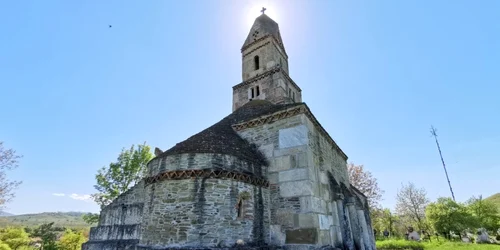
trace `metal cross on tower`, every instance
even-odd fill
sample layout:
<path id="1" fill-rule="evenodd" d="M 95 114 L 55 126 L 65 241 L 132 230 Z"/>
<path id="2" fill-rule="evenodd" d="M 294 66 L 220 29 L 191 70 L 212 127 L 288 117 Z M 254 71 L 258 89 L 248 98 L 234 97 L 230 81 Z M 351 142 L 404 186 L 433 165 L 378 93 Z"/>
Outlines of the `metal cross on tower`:
<path id="1" fill-rule="evenodd" d="M 262 13 L 263 15 L 266 10 L 267 10 L 264 6 L 261 11 Z"/>

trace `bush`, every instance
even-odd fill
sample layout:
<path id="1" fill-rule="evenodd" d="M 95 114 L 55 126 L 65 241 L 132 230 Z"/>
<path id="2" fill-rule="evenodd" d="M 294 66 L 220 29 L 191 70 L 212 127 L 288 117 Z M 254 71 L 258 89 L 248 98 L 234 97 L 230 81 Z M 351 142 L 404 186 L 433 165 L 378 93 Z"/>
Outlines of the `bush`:
<path id="1" fill-rule="evenodd" d="M 2 242 L 0 242 L 0 250 L 11 250 L 11 248 L 9 247 L 10 246 Z"/>
<path id="2" fill-rule="evenodd" d="M 377 249 L 381 249 L 400 250 L 404 250 L 408 249 L 415 250 L 421 250 L 425 249 L 423 243 L 414 241 L 400 240 L 384 240 L 386 241 L 382 241 L 376 242 L 376 245 Z"/>

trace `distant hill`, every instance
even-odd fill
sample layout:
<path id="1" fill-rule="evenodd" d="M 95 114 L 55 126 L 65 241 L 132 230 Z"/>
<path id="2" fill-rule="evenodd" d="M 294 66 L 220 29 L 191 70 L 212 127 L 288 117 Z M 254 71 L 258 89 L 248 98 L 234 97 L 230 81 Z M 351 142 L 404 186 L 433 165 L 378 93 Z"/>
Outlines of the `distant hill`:
<path id="1" fill-rule="evenodd" d="M 489 197 L 485 198 L 485 200 L 489 200 L 495 203 L 499 209 L 500 211 L 500 193 L 496 193 L 498 194 L 495 194 Z"/>
<path id="2" fill-rule="evenodd" d="M 1 211 L 0 211 L 0 217 L 14 216 L 15 215 L 7 212 Z"/>
<path id="3" fill-rule="evenodd" d="M 500 210 L 500 193 L 497 193 L 485 199 L 486 200 L 488 200 L 494 202 L 496 204 L 497 204 L 498 209 Z"/>
<path id="4" fill-rule="evenodd" d="M 54 226 L 70 228 L 86 228 L 90 226 L 82 220 L 82 215 L 85 213 L 77 212 L 44 212 L 46 213 L 32 214 L 15 215 L 0 217 L 0 228 L 11 226 L 36 227 L 42 224 L 47 223 L 54 222 Z"/>

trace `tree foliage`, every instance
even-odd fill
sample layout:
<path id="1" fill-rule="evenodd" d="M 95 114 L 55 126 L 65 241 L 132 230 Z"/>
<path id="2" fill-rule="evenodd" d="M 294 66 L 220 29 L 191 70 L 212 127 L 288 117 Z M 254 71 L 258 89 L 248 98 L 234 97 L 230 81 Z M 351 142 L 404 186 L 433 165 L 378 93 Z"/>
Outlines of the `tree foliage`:
<path id="1" fill-rule="evenodd" d="M 400 220 L 398 216 L 396 214 L 392 213 L 390 209 L 386 208 L 382 209 L 377 208 L 372 209 L 371 214 L 373 226 L 377 229 L 378 232 L 382 232 L 387 229 L 391 236 L 395 234 L 395 229 L 396 223 Z"/>
<path id="2" fill-rule="evenodd" d="M 0 250 L 12 250 L 9 245 L 3 242 L 0 242 Z"/>
<path id="3" fill-rule="evenodd" d="M 42 246 L 44 250 L 53 250 L 57 249 L 56 241 L 57 237 L 57 228 L 53 227 L 54 223 L 52 222 L 53 223 L 48 223 L 40 225 L 38 228 L 35 228 L 32 235 L 36 237 L 40 237 L 42 240 Z"/>
<path id="4" fill-rule="evenodd" d="M 95 224 L 99 222 L 99 214 L 88 213 L 83 215 L 82 214 L 82 218 L 87 224 L 91 225 Z"/>
<path id="5" fill-rule="evenodd" d="M 4 206 L 4 205 L 12 200 L 15 197 L 14 190 L 22 183 L 18 181 L 12 181 L 8 180 L 7 176 L 6 171 L 14 169 L 18 167 L 19 161 L 22 156 L 18 155 L 14 149 L 8 149 L 3 146 L 3 142 L 0 141 L 0 207 Z"/>
<path id="6" fill-rule="evenodd" d="M 396 212 L 400 215 L 404 216 L 410 219 L 421 230 L 425 229 L 425 211 L 426 207 L 429 203 L 429 200 L 426 196 L 427 194 L 424 188 L 419 189 L 415 187 L 414 183 L 409 183 L 406 185 L 403 184 L 401 189 L 399 189 L 396 198 Z"/>
<path id="7" fill-rule="evenodd" d="M 450 198 L 438 198 L 437 202 L 431 203 L 427 206 L 426 213 L 427 218 L 432 226 L 437 232 L 442 233 L 448 233 L 452 231 L 456 233 L 460 233 L 466 229 L 477 226 L 477 224 L 472 215 L 464 204 L 457 203 Z"/>
<path id="8" fill-rule="evenodd" d="M 368 203 L 370 208 L 375 208 L 379 206 L 379 202 L 381 201 L 382 195 L 385 192 L 378 187 L 377 178 L 373 177 L 372 173 L 365 169 L 363 165 L 355 165 L 352 163 L 348 163 L 347 167 L 349 178 L 350 183 L 359 190 L 367 197 Z"/>
<path id="9" fill-rule="evenodd" d="M 499 213 L 498 208 L 495 203 L 489 200 L 483 200 L 482 196 L 476 197 L 473 196 L 466 202 L 468 210 L 474 218 L 478 226 L 486 229 L 487 230 L 492 231 L 496 230 L 500 228 L 500 217 Z"/>
<path id="10" fill-rule="evenodd" d="M 97 172 L 96 179 L 97 183 L 94 187 L 98 190 L 98 193 L 92 195 L 95 202 L 102 206 L 108 205 L 114 199 L 134 185 L 144 177 L 147 163 L 154 157 L 150 151 L 150 147 L 145 144 L 138 146 L 137 150 L 133 144 L 129 150 L 122 149 L 122 151 L 118 157 L 117 161 L 109 164 L 108 168 L 103 167 Z"/>
<path id="11" fill-rule="evenodd" d="M 85 236 L 80 232 L 72 232 L 74 231 L 68 229 L 65 232 L 61 237 L 57 245 L 58 245 L 58 250 L 80 250 L 82 245 L 86 240 Z"/>
<path id="12" fill-rule="evenodd" d="M 10 247 L 10 248 L 14 250 L 18 249 L 23 246 L 28 246 L 30 242 L 29 234 L 25 232 L 23 228 L 7 228 L 5 231 L 0 234 L 0 238 L 1 242 L 2 242 Z"/>

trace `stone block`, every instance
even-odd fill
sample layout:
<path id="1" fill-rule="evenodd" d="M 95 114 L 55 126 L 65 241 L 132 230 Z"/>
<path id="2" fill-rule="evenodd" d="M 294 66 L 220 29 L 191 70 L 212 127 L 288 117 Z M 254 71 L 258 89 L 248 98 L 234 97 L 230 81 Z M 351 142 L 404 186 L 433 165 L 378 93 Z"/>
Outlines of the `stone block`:
<path id="1" fill-rule="evenodd" d="M 289 211 L 278 210 L 276 213 L 276 219 L 275 217 L 276 223 L 279 223 L 282 227 L 293 228 L 294 226 L 294 213 L 293 213 Z"/>
<path id="2" fill-rule="evenodd" d="M 300 180 L 308 180 L 309 178 L 309 170 L 305 168 L 300 168 L 298 169 L 293 169 L 285 171 L 279 172 L 279 182 L 297 181 Z"/>
<path id="3" fill-rule="evenodd" d="M 319 218 L 317 215 L 317 214 L 310 213 L 308 214 L 295 214 L 295 228 L 318 228 L 319 226 Z"/>
<path id="4" fill-rule="evenodd" d="M 300 153 L 305 152 L 308 150 L 308 146 L 306 145 L 304 145 L 302 146 L 290 148 L 280 149 L 275 149 L 273 152 L 274 157 L 277 157 L 287 155 L 295 155 Z M 307 154 L 306 157 L 307 159 Z"/>
<path id="5" fill-rule="evenodd" d="M 309 144 L 308 143 L 308 130 L 306 126 L 304 125 L 301 125 L 293 127 L 279 130 L 279 148 L 287 148 L 305 145 Z"/>
<path id="6" fill-rule="evenodd" d="M 328 173 L 324 171 L 320 171 L 319 175 L 319 179 L 321 184 L 329 184 L 329 180 L 327 174 Z"/>
<path id="7" fill-rule="evenodd" d="M 266 158 L 272 158 L 274 149 L 274 145 L 273 144 L 269 144 L 267 145 L 263 145 L 259 147 L 259 149 Z"/>
<path id="8" fill-rule="evenodd" d="M 301 213 L 320 213 L 327 214 L 328 212 L 327 205 L 325 201 L 319 198 L 312 196 L 299 197 L 301 209 Z"/>
<path id="9" fill-rule="evenodd" d="M 305 152 L 301 152 L 296 154 L 296 162 L 297 168 L 306 168 L 308 167 L 307 158 L 307 153 Z"/>
<path id="10" fill-rule="evenodd" d="M 312 183 L 308 180 L 301 180 L 303 181 L 298 181 L 281 183 L 280 186 L 280 193 L 281 197 L 287 197 L 304 196 L 311 195 L 312 193 Z"/>
<path id="11" fill-rule="evenodd" d="M 270 184 L 278 184 L 279 180 L 279 173 L 277 172 L 273 173 L 270 173 L 268 176 L 268 180 Z"/>
<path id="12" fill-rule="evenodd" d="M 271 164 L 269 168 L 269 172 L 276 172 L 286 170 L 291 168 L 291 156 L 288 155 L 288 156 L 275 157 Z"/>
<path id="13" fill-rule="evenodd" d="M 270 225 L 270 244 L 279 246 L 285 244 L 286 236 L 286 235 L 283 231 L 282 233 L 281 225 Z"/>
<path id="14" fill-rule="evenodd" d="M 320 230 L 319 233 L 319 245 L 331 245 L 332 243 L 331 241 L 330 230 Z"/>
<path id="15" fill-rule="evenodd" d="M 317 216 L 319 217 L 319 221 L 320 229 L 323 230 L 329 230 L 330 228 L 333 224 L 333 217 L 328 215 L 320 214 Z"/>
<path id="16" fill-rule="evenodd" d="M 315 228 L 309 228 L 307 229 L 286 230 L 286 244 L 316 244 L 318 241 L 318 230 Z"/>

